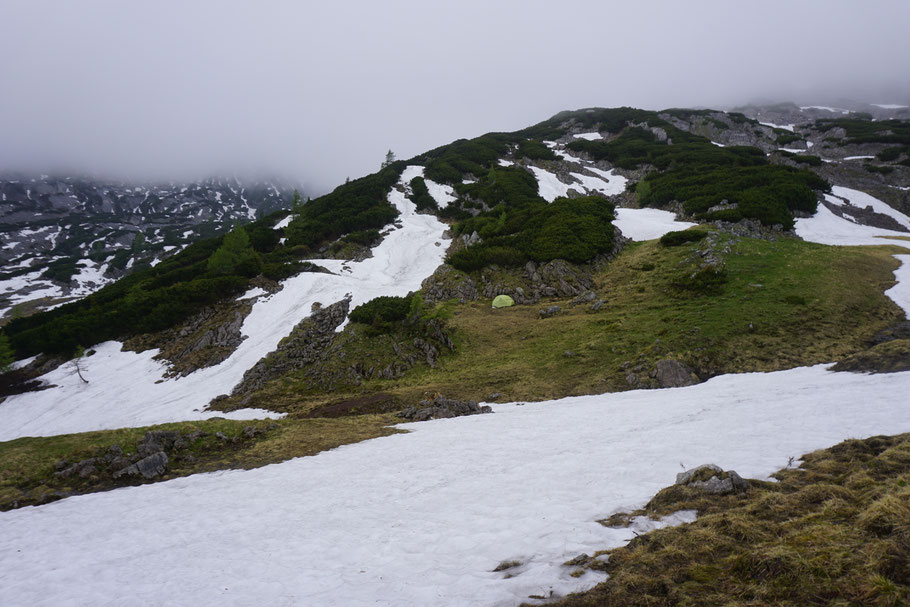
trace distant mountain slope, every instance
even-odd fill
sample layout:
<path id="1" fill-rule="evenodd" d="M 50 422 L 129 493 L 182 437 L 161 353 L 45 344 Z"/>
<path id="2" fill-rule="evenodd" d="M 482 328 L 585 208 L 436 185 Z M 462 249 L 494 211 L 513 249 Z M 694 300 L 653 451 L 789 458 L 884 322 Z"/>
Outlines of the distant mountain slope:
<path id="1" fill-rule="evenodd" d="M 17 312 L 27 313 L 70 299 L 86 296 L 136 268 L 151 265 L 201 237 L 213 236 L 238 221 L 246 222 L 290 205 L 294 189 L 292 185 L 276 181 L 243 182 L 237 179 L 209 179 L 197 182 L 158 184 L 131 184 L 72 177 L 7 175 L 0 178 L 0 236 L 4 244 L 0 252 L 0 321 L 13 315 L 13 307 L 18 306 Z"/>

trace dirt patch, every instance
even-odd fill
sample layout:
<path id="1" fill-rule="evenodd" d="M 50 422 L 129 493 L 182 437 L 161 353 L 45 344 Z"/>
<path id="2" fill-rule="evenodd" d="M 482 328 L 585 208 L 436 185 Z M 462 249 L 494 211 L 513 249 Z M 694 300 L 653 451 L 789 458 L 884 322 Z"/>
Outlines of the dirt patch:
<path id="1" fill-rule="evenodd" d="M 401 408 L 402 404 L 396 396 L 386 393 L 378 393 L 367 396 L 352 398 L 322 405 L 306 413 L 303 417 L 308 418 L 316 418 L 320 417 L 333 418 L 356 415 L 383 413 L 395 411 Z"/>

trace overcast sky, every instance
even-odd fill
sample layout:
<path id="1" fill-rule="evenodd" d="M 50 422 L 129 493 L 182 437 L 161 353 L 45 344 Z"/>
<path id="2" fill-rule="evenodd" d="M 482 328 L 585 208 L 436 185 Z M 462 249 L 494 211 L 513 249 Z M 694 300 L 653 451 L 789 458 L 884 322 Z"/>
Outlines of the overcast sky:
<path id="1" fill-rule="evenodd" d="M 910 1 L 888 1 L 580 1 L 490 0 L 424 1 L 191 0 L 175 1 L 83 0 L 0 0 L 0 170 L 63 168 L 142 178 L 186 178 L 218 173 L 275 173 L 304 181 L 319 191 L 376 170 L 389 147 L 402 159 L 462 137 L 521 128 L 568 108 L 628 105 L 656 109 L 673 106 L 725 106 L 762 98 L 820 103 L 840 95 L 882 104 L 910 99 Z"/>

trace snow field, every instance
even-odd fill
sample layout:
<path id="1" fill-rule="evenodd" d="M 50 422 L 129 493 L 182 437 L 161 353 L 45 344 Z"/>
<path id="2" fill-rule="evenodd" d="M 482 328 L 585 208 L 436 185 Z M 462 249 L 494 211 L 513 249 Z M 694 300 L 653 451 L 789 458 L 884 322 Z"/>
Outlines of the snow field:
<path id="1" fill-rule="evenodd" d="M 871 375 L 830 372 L 818 366 L 778 372 L 722 376 L 688 388 L 636 391 L 526 404 L 493 405 L 495 414 L 402 425 L 411 433 L 376 439 L 250 471 L 227 471 L 70 498 L 61 502 L 0 513 L 0 582 L 6 602 L 15 605 L 101 604 L 292 605 L 356 607 L 370 605 L 515 605 L 533 594 L 565 593 L 590 587 L 604 578 L 592 572 L 575 580 L 561 563 L 579 554 L 622 544 L 634 535 L 629 529 L 606 529 L 595 520 L 641 506 L 660 489 L 673 483 L 681 463 L 688 468 L 711 462 L 749 477 L 763 477 L 788 464 L 788 458 L 850 438 L 910 431 L 910 410 L 906 406 L 910 373 Z M 507 559 L 523 563 L 511 580 L 491 570 Z"/>
<path id="2" fill-rule="evenodd" d="M 246 338 L 232 355 L 219 365 L 197 371 L 186 377 L 161 381 L 166 366 L 151 359 L 158 351 L 152 350 L 140 353 L 122 351 L 120 342 L 107 342 L 94 347 L 98 353 L 81 361 L 82 373 L 90 383 L 85 384 L 77 376 L 71 362 L 42 377 L 56 388 L 9 397 L 0 408 L 0 441 L 26 436 L 41 436 L 203 419 L 214 415 L 242 419 L 276 416 L 268 411 L 249 409 L 226 414 L 203 410 L 214 397 L 228 392 L 241 380 L 243 373 L 276 347 L 298 322 L 309 315 L 314 303 L 331 304 L 351 294 L 353 307 L 381 295 L 404 295 L 413 290 L 442 263 L 445 251 L 442 235 L 447 226 L 433 216 L 415 213 L 414 204 L 394 188 L 388 198 L 401 213 L 398 220 L 403 227 L 393 229 L 373 252 L 372 258 L 357 263 L 334 260 L 313 260 L 318 264 L 341 274 L 303 273 L 284 281 L 282 290 L 268 297 L 260 297 L 245 320 L 241 332 Z M 407 167 L 406 174 L 422 173 L 422 167 Z"/>

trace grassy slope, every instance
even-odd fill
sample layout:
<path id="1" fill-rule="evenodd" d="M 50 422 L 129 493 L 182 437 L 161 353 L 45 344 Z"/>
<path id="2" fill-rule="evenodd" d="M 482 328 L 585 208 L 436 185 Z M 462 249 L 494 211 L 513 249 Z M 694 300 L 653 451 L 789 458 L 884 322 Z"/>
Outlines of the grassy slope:
<path id="1" fill-rule="evenodd" d="M 777 472 L 778 483 L 755 483 L 746 494 L 707 498 L 694 491 L 675 486 L 664 490 L 645 509 L 654 516 L 682 509 L 697 508 L 700 517 L 695 523 L 641 535 L 626 546 L 608 552 L 608 562 L 596 561 L 594 566 L 609 573 L 610 578 L 590 591 L 569 597 L 556 604 L 566 607 L 602 605 L 645 606 L 737 606 L 870 605 L 893 606 L 910 604 L 910 434 L 847 441 L 834 447 L 809 454 L 800 468 Z"/>
<path id="2" fill-rule="evenodd" d="M 246 425 L 266 429 L 268 424 L 220 419 L 74 434 L 42 438 L 23 438 L 0 443 L 0 510 L 9 508 L 15 501 L 22 505 L 51 501 L 67 495 L 97 491 L 139 482 L 127 480 L 117 482 L 75 478 L 59 479 L 54 476 L 54 463 L 64 458 L 72 462 L 103 455 L 108 447 L 117 444 L 126 452 L 135 452 L 137 444 L 148 430 L 173 430 L 184 433 L 200 430 L 209 434 L 192 452 L 195 462 L 170 460 L 167 475 L 159 480 L 222 469 L 243 468 L 248 469 L 297 457 L 311 455 L 346 444 L 396 433 L 389 425 L 393 420 L 388 416 L 367 415 L 349 418 L 300 420 L 296 419 L 280 420 L 259 437 L 236 444 L 223 443 L 213 437 L 217 431 L 229 437 L 238 437 Z"/>
<path id="3" fill-rule="evenodd" d="M 626 375 L 633 370 L 645 383 L 656 360 L 673 357 L 688 364 L 704 377 L 730 372 L 769 371 L 836 360 L 864 349 L 872 334 L 896 322 L 903 312 L 881 293 L 893 284 L 893 271 L 897 266 L 892 247 L 836 248 L 788 239 L 773 241 L 741 239 L 726 260 L 729 281 L 718 295 L 683 295 L 672 286 L 694 268 L 686 261 L 698 244 L 667 248 L 654 241 L 632 245 L 597 276 L 597 293 L 607 304 L 596 313 L 558 301 L 492 311 L 487 301 L 453 306 L 454 316 L 447 322 L 456 342 L 456 353 L 442 357 L 434 370 L 421 364 L 397 379 L 337 385 L 331 394 L 315 391 L 302 375 L 289 377 L 267 386 L 251 404 L 303 412 L 327 400 L 383 391 L 397 396 L 403 401 L 413 401 L 426 392 L 439 392 L 454 397 L 482 399 L 497 391 L 509 400 L 533 400 L 628 389 Z M 349 335 L 344 336 L 346 356 L 336 364 L 346 366 L 360 359 L 366 367 L 386 361 L 392 349 L 385 341 L 371 341 Z M 555 318 L 537 319 L 537 310 L 551 303 L 561 304 L 564 312 Z"/>
<path id="4" fill-rule="evenodd" d="M 900 310 L 881 293 L 893 284 L 893 247 L 834 248 L 787 239 L 771 242 L 743 238 L 727 258 L 729 281 L 718 295 L 682 295 L 671 286 L 694 267 L 685 261 L 699 244 L 667 248 L 654 241 L 632 245 L 596 277 L 598 294 L 607 304 L 595 314 L 561 300 L 565 313 L 550 319 L 537 319 L 537 310 L 550 302 L 493 311 L 486 302 L 447 306 L 456 313 L 447 321 L 456 341 L 456 353 L 442 356 L 435 370 L 421 363 L 396 380 L 370 380 L 361 385 L 341 383 L 327 393 L 314 391 L 306 378 L 293 376 L 270 383 L 250 404 L 287 409 L 292 415 L 262 437 L 231 447 L 209 440 L 191 464 L 174 460 L 168 472 L 171 477 L 218 469 L 255 467 L 390 433 L 391 416 L 371 415 L 332 419 L 300 419 L 319 404 L 384 391 L 394 405 L 412 404 L 427 391 L 477 400 L 499 391 L 504 399 L 531 400 L 627 389 L 626 374 L 634 371 L 644 382 L 657 359 L 679 358 L 703 374 L 772 370 L 835 360 L 865 349 L 867 339 L 902 316 Z M 148 427 L 44 438 L 29 438 L 0 443 L 0 505 L 49 499 L 55 494 L 105 489 L 110 485 L 53 477 L 53 464 L 60 459 L 78 460 L 97 455 L 114 443 L 131 452 Z M 390 336 L 368 337 L 362 326 L 343 334 L 345 358 L 333 357 L 341 369 L 359 360 L 382 365 L 395 358 Z M 155 426 L 185 432 L 195 429 L 235 436 L 250 422 L 212 421 Z"/>

